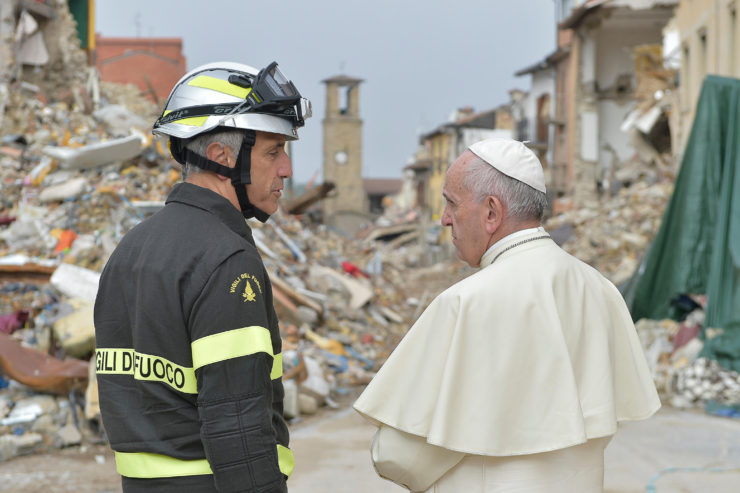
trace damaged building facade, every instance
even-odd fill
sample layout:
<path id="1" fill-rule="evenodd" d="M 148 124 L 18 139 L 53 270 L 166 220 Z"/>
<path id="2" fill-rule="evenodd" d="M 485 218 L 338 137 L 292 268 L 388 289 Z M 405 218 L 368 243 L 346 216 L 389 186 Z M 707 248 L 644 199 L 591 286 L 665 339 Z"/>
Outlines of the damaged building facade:
<path id="1" fill-rule="evenodd" d="M 542 60 L 517 72 L 518 76 L 531 75 L 530 93 L 524 101 L 524 121 L 518 120 L 519 140 L 528 140 L 543 160 L 554 212 L 574 209 L 615 194 L 618 189 L 643 178 L 653 181 L 676 174 L 690 131 L 704 78 L 710 74 L 733 77 L 740 77 L 740 25 L 737 0 L 558 0 L 555 5 L 557 28 L 557 49 Z M 543 122 L 550 124 L 545 132 Z"/>
<path id="2" fill-rule="evenodd" d="M 90 76 L 88 65 L 89 52 L 94 46 L 93 23 L 88 0 L 65 2 L 41 2 L 26 0 L 0 0 L 0 115 L 8 102 L 12 91 L 24 90 L 33 92 L 38 88 L 52 100 L 65 100 L 90 107 L 92 103 L 84 92 L 72 90 L 68 81 L 74 81 L 83 87 Z"/>
<path id="3" fill-rule="evenodd" d="M 561 54 L 556 60 L 557 90 L 552 147 L 553 161 L 552 181 L 557 192 L 555 210 L 581 205 L 598 197 L 599 193 L 611 193 L 616 184 L 615 175 L 624 164 L 635 158 L 635 145 L 629 132 L 622 131 L 623 124 L 635 106 L 637 99 L 635 93 L 638 83 L 635 53 L 637 47 L 651 47 L 660 54 L 663 40 L 663 28 L 671 18 L 677 1 L 588 0 L 574 7 L 570 1 L 556 1 L 556 11 L 560 14 L 558 28 L 558 50 Z"/>

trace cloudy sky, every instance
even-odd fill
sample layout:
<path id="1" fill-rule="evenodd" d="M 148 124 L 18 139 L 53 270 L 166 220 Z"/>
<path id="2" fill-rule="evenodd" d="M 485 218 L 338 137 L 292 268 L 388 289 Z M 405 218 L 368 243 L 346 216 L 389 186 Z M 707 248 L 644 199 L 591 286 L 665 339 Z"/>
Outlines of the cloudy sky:
<path id="1" fill-rule="evenodd" d="M 360 113 L 363 120 L 363 175 L 367 177 L 401 177 L 402 169 L 418 147 L 418 137 L 445 122 L 456 108 L 471 106 L 477 111 L 488 110 L 508 101 L 508 91 L 514 88 L 529 89 L 529 77 L 514 77 L 516 71 L 539 61 L 555 49 L 554 0 L 381 0 L 283 0 L 274 2 L 243 0 L 130 0 L 96 2 L 96 31 L 103 36 L 182 37 L 188 69 L 219 60 L 236 61 L 260 68 L 275 60 L 303 95 L 313 102 L 314 116 L 300 132 L 301 140 L 293 146 L 295 181 L 304 182 L 321 170 L 325 85 L 320 81 L 341 73 L 365 80 L 360 87 Z"/>

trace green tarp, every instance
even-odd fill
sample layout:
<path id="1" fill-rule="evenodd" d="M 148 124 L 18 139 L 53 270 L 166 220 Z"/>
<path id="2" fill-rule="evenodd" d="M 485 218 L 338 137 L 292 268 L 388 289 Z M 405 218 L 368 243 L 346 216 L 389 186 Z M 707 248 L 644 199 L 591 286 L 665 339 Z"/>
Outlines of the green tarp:
<path id="1" fill-rule="evenodd" d="M 640 267 L 627 288 L 625 295 L 634 320 L 645 318 L 655 319 L 676 318 L 677 314 L 671 302 L 678 294 L 707 294 L 705 333 L 707 327 L 724 329 L 722 335 L 706 341 L 702 355 L 716 360 L 725 368 L 740 371 L 740 80 L 709 75 L 704 81 L 693 124 L 671 199 L 664 214 L 660 228 Z"/>

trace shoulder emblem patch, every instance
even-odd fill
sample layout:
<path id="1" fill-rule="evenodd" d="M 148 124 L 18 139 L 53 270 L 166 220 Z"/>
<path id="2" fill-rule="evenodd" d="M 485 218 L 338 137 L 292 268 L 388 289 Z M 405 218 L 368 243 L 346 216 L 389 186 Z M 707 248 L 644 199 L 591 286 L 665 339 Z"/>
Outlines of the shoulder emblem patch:
<path id="1" fill-rule="evenodd" d="M 231 284 L 229 290 L 231 294 L 239 293 L 243 302 L 254 302 L 257 297 L 257 293 L 262 294 L 262 289 L 259 281 L 253 274 L 241 273 Z"/>

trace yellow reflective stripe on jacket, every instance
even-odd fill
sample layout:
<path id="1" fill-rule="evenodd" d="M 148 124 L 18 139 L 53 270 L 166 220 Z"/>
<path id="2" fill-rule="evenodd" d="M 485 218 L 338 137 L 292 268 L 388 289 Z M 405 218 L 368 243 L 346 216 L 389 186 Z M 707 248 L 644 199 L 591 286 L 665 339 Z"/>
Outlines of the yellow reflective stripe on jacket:
<path id="1" fill-rule="evenodd" d="M 283 374 L 283 370 L 282 359 L 283 361 L 282 353 L 278 353 L 277 355 L 274 355 L 272 370 L 270 376 L 271 380 L 275 380 L 281 378 Z"/>
<path id="2" fill-rule="evenodd" d="M 218 78 L 202 75 L 201 75 L 191 80 L 188 84 L 190 86 L 199 87 L 216 91 L 243 99 L 251 92 L 251 88 L 244 88 Z"/>
<path id="3" fill-rule="evenodd" d="M 141 452 L 137 453 L 115 452 L 116 468 L 120 475 L 131 478 L 154 478 L 214 474 L 207 459 L 191 460 L 182 460 L 159 454 Z M 282 473 L 289 477 L 294 469 L 294 457 L 292 451 L 288 448 L 278 444 L 277 449 L 279 468 Z"/>
<path id="4" fill-rule="evenodd" d="M 135 453 L 115 452 L 116 468 L 120 475 L 131 478 L 153 478 L 200 475 L 213 474 L 209 463 L 206 459 L 192 460 L 182 460 L 159 454 L 141 452 Z"/>
<path id="5" fill-rule="evenodd" d="M 269 330 L 259 326 L 251 326 L 210 335 L 192 342 L 191 347 L 194 370 L 206 365 L 230 359 L 262 352 L 273 356 L 272 343 Z"/>
<path id="6" fill-rule="evenodd" d="M 131 375 L 137 380 L 161 382 L 166 384 L 181 392 L 192 394 L 197 394 L 197 383 L 194 368 L 185 367 L 172 362 L 165 358 L 137 352 L 133 349 L 123 348 L 96 348 L 96 374 L 120 374 Z"/>
<path id="7" fill-rule="evenodd" d="M 285 476 L 290 477 L 294 469 L 294 457 L 292 451 L 288 448 L 279 444 L 277 445 L 279 468 L 280 470 Z"/>

